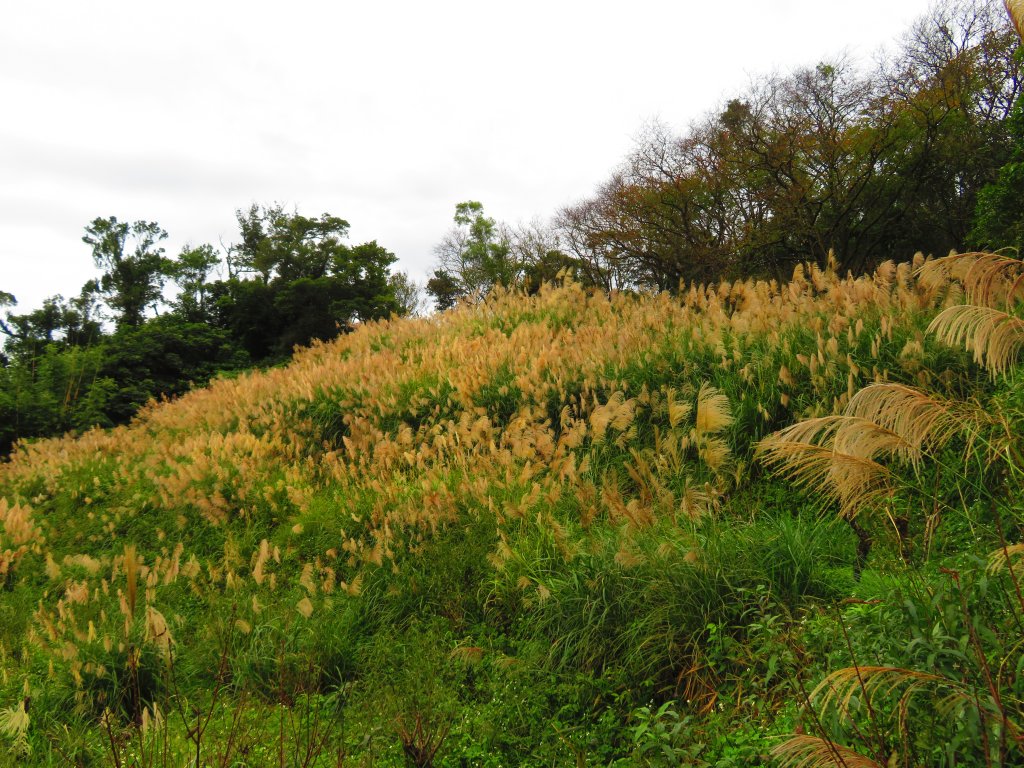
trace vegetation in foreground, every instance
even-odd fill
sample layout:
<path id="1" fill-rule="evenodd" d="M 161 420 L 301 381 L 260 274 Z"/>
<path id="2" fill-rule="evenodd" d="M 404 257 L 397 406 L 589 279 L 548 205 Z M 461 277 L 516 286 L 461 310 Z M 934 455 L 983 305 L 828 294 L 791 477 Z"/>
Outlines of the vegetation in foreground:
<path id="1" fill-rule="evenodd" d="M 61 765 L 1008 765 L 1022 763 L 1021 454 L 1022 397 L 1014 368 L 1023 339 L 1021 262 L 1000 256 L 969 254 L 881 267 L 860 279 L 801 265 L 788 283 L 744 281 L 694 288 L 682 297 L 589 293 L 572 282 L 528 296 L 496 291 L 486 300 L 431 318 L 368 322 L 344 337 L 301 351 L 290 365 L 222 381 L 146 410 L 129 426 L 19 445 L 0 473 L 0 737 L 12 764 Z"/>

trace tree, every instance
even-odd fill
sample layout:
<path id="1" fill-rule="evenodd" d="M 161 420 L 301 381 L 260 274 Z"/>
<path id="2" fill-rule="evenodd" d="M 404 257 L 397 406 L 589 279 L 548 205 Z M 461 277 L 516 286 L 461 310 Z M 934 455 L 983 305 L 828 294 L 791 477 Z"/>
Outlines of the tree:
<path id="1" fill-rule="evenodd" d="M 150 320 L 137 327 L 125 327 L 117 330 L 104 346 L 97 378 L 111 383 L 110 391 L 104 392 L 100 412 L 108 424 L 126 423 L 148 400 L 179 396 L 194 386 L 204 386 L 218 372 L 236 370 L 246 367 L 252 362 L 233 340 L 228 332 L 204 322 L 189 322 L 177 314 L 169 313 Z"/>
<path id="2" fill-rule="evenodd" d="M 0 309 L 16 306 L 18 301 L 13 294 L 0 290 Z M 16 334 L 4 320 L 0 317 L 0 332 L 9 337 L 14 337 Z M 10 318 L 9 312 L 7 317 Z"/>
<path id="3" fill-rule="evenodd" d="M 91 285 L 87 284 L 80 296 L 69 301 L 58 295 L 45 299 L 41 308 L 22 314 L 7 313 L 5 320 L 0 320 L 0 332 L 8 337 L 5 346 L 5 351 L 13 358 L 27 361 L 39 355 L 48 345 L 55 345 L 61 349 L 90 345 L 102 336 L 101 326 L 94 316 L 95 312 Z M 16 302 L 11 294 L 0 294 L 0 306 L 14 306 Z"/>
<path id="4" fill-rule="evenodd" d="M 393 272 L 388 279 L 389 288 L 394 297 L 397 307 L 397 313 L 404 317 L 418 317 L 425 313 L 427 306 L 423 286 L 414 280 L 405 272 Z"/>
<path id="5" fill-rule="evenodd" d="M 980 190 L 970 240 L 972 247 L 991 250 L 1007 247 L 1015 248 L 1019 257 L 1024 251 L 1024 178 L 1024 101 L 1019 93 L 1006 124 L 1012 143 L 1011 155 L 1008 162 L 1001 167 L 995 180 Z M 1024 24 L 1024 4 L 1007 2 L 1006 7 L 1019 38 Z"/>
<path id="6" fill-rule="evenodd" d="M 436 311 L 444 311 L 454 307 L 465 294 L 463 288 L 453 275 L 444 269 L 437 269 L 426 283 L 426 291 L 433 297 Z"/>
<path id="7" fill-rule="evenodd" d="M 236 215 L 242 240 L 229 249 L 232 272 L 254 272 L 265 285 L 276 277 L 288 281 L 304 278 L 316 279 L 332 274 L 345 265 L 347 247 L 342 242 L 347 235 L 349 226 L 347 221 L 326 213 L 318 218 L 305 217 L 297 213 L 287 214 L 279 204 L 263 207 L 254 204 L 247 211 L 237 210 Z"/>
<path id="8" fill-rule="evenodd" d="M 176 309 L 186 319 L 192 322 L 204 321 L 208 315 L 207 296 L 209 289 L 208 279 L 213 269 L 220 265 L 220 256 L 212 246 L 205 244 L 197 247 L 186 246 L 175 261 L 170 264 L 169 273 L 181 291 L 176 302 Z"/>
<path id="9" fill-rule="evenodd" d="M 563 279 L 571 279 L 589 288 L 596 285 L 583 262 L 563 250 L 561 237 L 556 228 L 536 220 L 512 227 L 502 226 L 502 234 L 509 244 L 511 254 L 516 263 L 522 265 L 522 284 L 529 293 L 536 293 L 544 283 L 553 283 Z"/>
<path id="10" fill-rule="evenodd" d="M 241 273 L 257 273 L 264 284 L 269 283 L 275 266 L 274 257 L 271 251 L 270 229 L 275 221 L 283 215 L 282 207 L 278 204 L 263 208 L 253 203 L 248 210 L 236 209 L 236 216 L 241 236 L 240 241 L 228 248 L 228 266 L 230 275 L 234 277 Z"/>
<path id="11" fill-rule="evenodd" d="M 146 310 L 160 302 L 163 285 L 168 275 L 169 263 L 163 256 L 163 249 L 156 244 L 168 236 L 155 222 L 137 221 L 133 223 L 119 222 L 115 216 L 104 219 L 98 217 L 87 227 L 83 241 L 91 246 L 94 262 L 103 272 L 98 285 L 108 304 L 117 314 L 119 326 L 137 327 L 144 321 Z"/>
<path id="12" fill-rule="evenodd" d="M 1021 61 L 1015 52 L 1020 40 L 1002 10 L 996 4 L 972 0 L 949 0 L 935 4 L 927 15 L 918 20 L 906 34 L 898 56 L 880 72 L 892 100 L 900 107 L 903 144 L 903 161 L 892 166 L 899 181 L 909 190 L 894 207 L 910 226 L 913 248 L 939 253 L 964 246 L 974 218 L 980 189 L 996 180 L 999 170 L 1009 159 L 1014 147 L 1008 119 L 1021 88 Z"/>
<path id="13" fill-rule="evenodd" d="M 254 205 L 247 211 L 237 211 L 242 241 L 229 249 L 232 278 L 212 285 L 209 300 L 217 323 L 230 331 L 255 362 L 285 359 L 295 345 L 305 345 L 315 339 L 326 340 L 360 322 L 387 317 L 398 308 L 389 279 L 389 267 L 395 260 L 394 255 L 374 242 L 351 246 L 343 242 L 348 230 L 348 222 L 326 213 L 317 218 L 285 213 L 279 205 L 263 208 Z M 245 273 L 256 274 L 255 280 L 239 279 Z"/>
<path id="14" fill-rule="evenodd" d="M 988 250 L 1012 247 L 1019 253 L 1024 253 L 1024 170 L 1024 102 L 1019 101 L 1010 119 L 1015 145 L 1010 160 L 999 171 L 996 180 L 979 191 L 974 223 L 969 240 L 972 247 Z"/>
<path id="15" fill-rule="evenodd" d="M 454 220 L 455 226 L 435 248 L 438 264 L 433 280 L 429 281 L 427 289 L 434 297 L 439 309 L 451 306 L 458 297 L 482 295 L 498 284 L 509 288 L 520 280 L 523 266 L 512 254 L 508 237 L 494 220 L 485 216 L 482 204 L 476 201 L 466 201 L 456 205 Z M 435 293 L 431 285 L 440 292 Z"/>
<path id="16" fill-rule="evenodd" d="M 1019 40 L 1002 12 L 980 0 L 947 0 L 939 3 L 908 32 L 897 54 L 866 75 L 839 58 L 783 76 L 766 76 L 680 137 L 655 123 L 644 132 L 632 153 L 591 198 L 562 210 L 555 221 L 563 243 L 595 282 L 604 286 L 675 290 L 683 283 L 752 275 L 784 278 L 802 260 L 824 261 L 833 253 L 842 269 L 860 273 L 887 259 L 904 259 L 916 250 L 940 254 L 965 245 L 981 188 L 995 181 L 1004 165 L 1001 199 L 995 189 L 987 193 L 984 218 L 990 224 L 1013 219 L 1016 166 L 1007 164 L 1013 149 L 1009 111 L 1020 90 L 1020 59 L 1014 53 Z"/>

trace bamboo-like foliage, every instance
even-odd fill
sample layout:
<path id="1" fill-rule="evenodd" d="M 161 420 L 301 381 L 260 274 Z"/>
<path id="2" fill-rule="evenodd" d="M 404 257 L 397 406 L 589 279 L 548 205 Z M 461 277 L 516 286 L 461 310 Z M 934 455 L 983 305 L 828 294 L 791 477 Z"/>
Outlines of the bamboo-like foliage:
<path id="1" fill-rule="evenodd" d="M 790 768 L 885 768 L 881 764 L 849 748 L 826 739 L 809 735 L 797 735 L 772 748 L 771 754 L 782 767 Z"/>

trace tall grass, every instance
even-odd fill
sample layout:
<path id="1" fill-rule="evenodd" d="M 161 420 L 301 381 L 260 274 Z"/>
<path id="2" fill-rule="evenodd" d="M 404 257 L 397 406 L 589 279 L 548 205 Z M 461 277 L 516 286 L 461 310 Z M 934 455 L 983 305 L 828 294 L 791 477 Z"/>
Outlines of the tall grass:
<path id="1" fill-rule="evenodd" d="M 495 749 L 522 749 L 534 729 L 550 754 L 569 736 L 545 724 L 561 712 L 549 692 L 571 690 L 575 717 L 612 718 L 606 748 L 614 752 L 630 709 L 648 697 L 681 699 L 708 716 L 761 673 L 765 711 L 783 704 L 779 687 L 800 665 L 782 639 L 802 630 L 805 612 L 848 595 L 857 569 L 855 530 L 818 509 L 824 499 L 883 546 L 909 480 L 927 476 L 928 456 L 983 445 L 991 452 L 1018 450 L 983 406 L 1000 388 L 979 366 L 1012 360 L 1013 346 L 954 351 L 941 340 L 960 336 L 963 323 L 942 320 L 964 293 L 952 262 L 918 259 L 856 279 L 806 264 L 789 283 L 741 281 L 694 287 L 680 297 L 593 294 L 572 283 L 546 287 L 533 297 L 505 291 L 433 318 L 368 323 L 345 337 L 301 351 L 290 366 L 233 378 L 144 410 L 131 425 L 81 436 L 23 443 L 0 469 L 0 611 L 20 605 L 17 620 L 0 628 L 0 705 L 10 706 L 26 687 L 49 713 L 29 729 L 29 738 L 48 745 L 65 722 L 84 717 L 96 739 L 109 709 L 130 730 L 153 703 L 173 695 L 163 670 L 173 657 L 181 693 L 197 701 L 214 686 L 256 708 L 305 695 L 341 697 L 374 728 L 390 721 L 391 758 L 416 741 L 437 760 L 484 732 L 473 711 L 501 718 L 499 702 L 513 697 L 524 718 Z M 377 687 L 381 675 L 413 681 L 430 658 L 447 660 L 431 695 L 448 703 L 434 711 Z M 940 477 L 938 490 L 918 482 L 918 493 L 947 505 L 952 486 Z M 794 494 L 769 474 L 795 470 L 806 491 Z M 387 659 L 389 637 L 403 638 L 416 650 Z M 547 693 L 522 694 L 520 681 L 550 686 Z M 928 333 L 929 324 L 945 322 L 955 331 Z M 390 710 L 373 704 L 377 695 L 394 701 Z M 995 290 L 995 277 L 968 290 Z M 473 672 L 451 665 L 471 656 Z M 452 691 L 471 680 L 472 696 Z"/>

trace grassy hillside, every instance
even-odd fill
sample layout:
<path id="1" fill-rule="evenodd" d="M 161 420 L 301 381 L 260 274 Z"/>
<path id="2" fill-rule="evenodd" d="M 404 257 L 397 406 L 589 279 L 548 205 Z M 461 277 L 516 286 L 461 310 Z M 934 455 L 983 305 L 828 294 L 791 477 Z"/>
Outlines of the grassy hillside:
<path id="1" fill-rule="evenodd" d="M 1013 374 L 1022 320 L 988 314 L 1016 306 L 1018 262 L 974 256 L 882 267 L 858 280 L 809 266 L 787 284 L 740 282 L 693 289 L 679 297 L 589 294 L 571 283 L 530 296 L 504 294 L 430 318 L 367 324 L 341 339 L 302 351 L 288 367 L 222 380 L 172 402 L 150 406 L 128 427 L 22 445 L 0 469 L 0 705 L 0 747 L 11 760 L 43 765 L 524 765 L 884 765 L 987 765 L 1020 763 L 1022 597 L 1013 565 L 1021 526 L 1021 393 Z"/>

